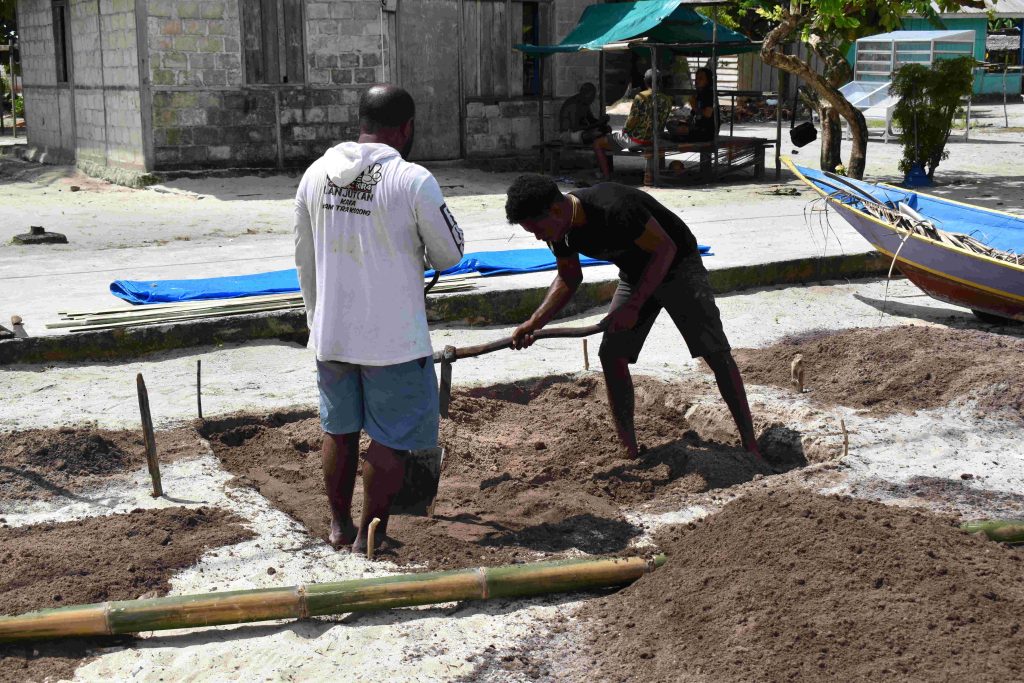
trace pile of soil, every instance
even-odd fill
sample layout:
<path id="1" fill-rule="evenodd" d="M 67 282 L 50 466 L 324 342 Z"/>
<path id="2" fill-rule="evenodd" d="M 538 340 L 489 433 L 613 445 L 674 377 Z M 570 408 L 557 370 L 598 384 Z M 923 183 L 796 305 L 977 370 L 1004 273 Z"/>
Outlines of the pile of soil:
<path id="1" fill-rule="evenodd" d="M 100 485 L 111 477 L 130 472 L 145 465 L 145 451 L 141 432 L 100 430 L 86 427 L 52 430 L 29 430 L 0 435 L 0 500 L 35 500 L 61 496 L 73 497 L 75 493 Z M 157 433 L 157 451 L 162 462 L 170 461 L 187 454 L 195 454 L 201 446 L 193 430 L 178 429 Z"/>
<path id="2" fill-rule="evenodd" d="M 42 609 L 163 595 L 170 589 L 169 580 L 179 570 L 194 565 L 206 550 L 252 539 L 239 517 L 217 509 L 171 509 L 136 511 L 128 514 L 89 518 L 79 521 L 12 528 L 0 527 L 0 614 L 13 615 Z M 76 667 L 96 649 L 123 643 L 125 639 L 91 639 L 0 645 L 0 682 L 69 678 Z"/>
<path id="3" fill-rule="evenodd" d="M 647 450 L 637 461 L 624 458 L 614 434 L 601 380 L 587 376 L 458 391 L 452 396 L 451 419 L 443 422 L 441 442 L 446 448 L 446 459 L 434 519 L 394 516 L 388 534 L 400 544 L 384 554 L 397 562 L 438 567 L 476 566 L 530 560 L 575 549 L 594 554 L 622 554 L 639 530 L 624 519 L 619 506 L 631 506 L 657 498 L 732 486 L 771 472 L 737 448 L 701 441 L 688 427 L 684 416 L 690 399 L 683 387 L 651 380 L 637 381 L 637 433 Z M 326 538 L 329 520 L 321 473 L 319 420 L 310 413 L 292 413 L 263 416 L 239 416 L 207 422 L 202 431 L 225 467 L 319 537 Z M 356 493 L 355 515 L 361 496 Z"/>
<path id="4" fill-rule="evenodd" d="M 835 332 L 817 332 L 786 338 L 768 348 L 736 350 L 735 356 L 746 382 L 791 388 L 791 362 L 795 354 L 802 353 L 805 370 L 805 385 L 813 399 L 826 403 L 869 409 L 874 414 L 888 414 L 940 407 L 969 398 L 977 398 L 979 408 L 1003 412 L 1024 420 L 1024 339 L 987 332 L 919 326 L 852 329 Z"/>
<path id="5" fill-rule="evenodd" d="M 753 493 L 733 501 L 703 523 L 668 529 L 657 540 L 669 557 L 668 564 L 624 590 L 587 604 L 580 613 L 591 633 L 582 664 L 608 681 L 765 680 L 1021 680 L 1024 666 L 1014 655 L 1024 643 L 1024 578 L 1021 552 L 957 530 L 953 519 L 846 497 L 827 497 L 800 491 Z"/>

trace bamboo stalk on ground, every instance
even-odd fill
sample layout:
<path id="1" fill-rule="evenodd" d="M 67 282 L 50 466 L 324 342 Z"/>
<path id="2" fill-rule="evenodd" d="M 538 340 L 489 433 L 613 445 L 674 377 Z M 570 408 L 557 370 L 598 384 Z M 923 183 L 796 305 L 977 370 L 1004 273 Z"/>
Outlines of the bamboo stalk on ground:
<path id="1" fill-rule="evenodd" d="M 129 600 L 45 610 L 13 617 L 0 617 L 0 642 L 68 637 L 99 636 L 242 623 L 290 618 L 295 619 L 456 601 L 513 598 L 629 584 L 666 563 L 665 555 L 659 555 L 650 560 L 638 557 L 594 560 L 572 560 L 361 579 L 331 583 L 136 600 Z"/>
<path id="2" fill-rule="evenodd" d="M 211 317 L 284 310 L 301 308 L 304 304 L 300 294 L 294 293 L 279 294 L 227 299 L 151 304 L 136 307 L 91 311 L 61 312 L 61 321 L 46 324 L 47 329 L 68 329 L 73 332 L 90 331 L 149 324 L 160 324 Z M 474 285 L 467 283 L 443 282 L 431 290 L 432 294 L 460 292 L 473 289 Z"/>
<path id="3" fill-rule="evenodd" d="M 1013 544 L 1024 543 L 1024 520 L 1006 519 L 1008 520 L 980 520 L 961 523 L 961 528 L 970 533 L 984 532 L 991 540 Z"/>

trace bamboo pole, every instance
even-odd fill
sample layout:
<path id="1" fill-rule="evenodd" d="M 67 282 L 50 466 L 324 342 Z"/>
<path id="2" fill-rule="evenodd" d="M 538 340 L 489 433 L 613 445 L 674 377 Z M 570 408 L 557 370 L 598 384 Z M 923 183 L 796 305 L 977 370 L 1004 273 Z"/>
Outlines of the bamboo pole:
<path id="1" fill-rule="evenodd" d="M 1008 520 L 979 520 L 962 523 L 961 528 L 970 533 L 984 533 L 992 540 L 1011 544 L 1024 543 L 1024 520 L 1006 519 Z"/>
<path id="2" fill-rule="evenodd" d="M 144 438 L 146 454 L 149 472 L 152 480 L 153 490 L 152 497 L 160 497 L 163 492 L 155 441 L 155 437 L 147 390 L 143 376 L 140 372 L 137 376 L 137 385 L 142 427 Z"/>
<path id="3" fill-rule="evenodd" d="M 289 587 L 110 602 L 45 610 L 12 617 L 0 617 L 0 642 L 69 637 L 97 636 L 286 619 L 292 619 L 458 601 L 521 597 L 629 584 L 666 563 L 665 555 L 660 555 L 648 560 L 638 557 L 592 560 L 572 560 L 361 579 L 322 584 L 306 584 Z"/>

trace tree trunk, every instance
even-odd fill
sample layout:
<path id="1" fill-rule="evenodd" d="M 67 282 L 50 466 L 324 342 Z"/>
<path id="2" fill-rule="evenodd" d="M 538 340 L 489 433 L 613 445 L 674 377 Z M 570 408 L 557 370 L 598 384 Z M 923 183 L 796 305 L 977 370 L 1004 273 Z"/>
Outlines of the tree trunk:
<path id="1" fill-rule="evenodd" d="M 819 74 L 805 61 L 796 56 L 784 54 L 782 48 L 784 41 L 792 37 L 806 20 L 803 16 L 784 11 L 782 22 L 768 33 L 762 45 L 761 56 L 765 63 L 798 76 L 813 89 L 820 98 L 828 102 L 833 110 L 847 120 L 850 125 L 853 141 L 849 162 L 846 166 L 847 174 L 851 177 L 859 179 L 863 177 L 868 136 L 868 129 L 862 112 L 853 107 L 845 97 L 823 76 Z"/>
<path id="2" fill-rule="evenodd" d="M 842 128 L 839 114 L 834 108 L 823 102 L 818 110 L 821 123 L 821 143 L 820 166 L 821 170 L 832 172 L 841 164 L 841 152 Z"/>

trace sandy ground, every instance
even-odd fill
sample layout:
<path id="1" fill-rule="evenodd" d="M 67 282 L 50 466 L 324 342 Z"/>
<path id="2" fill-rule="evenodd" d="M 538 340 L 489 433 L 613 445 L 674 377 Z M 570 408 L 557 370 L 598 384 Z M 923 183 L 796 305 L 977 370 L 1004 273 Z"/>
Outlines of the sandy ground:
<path id="1" fill-rule="evenodd" d="M 311 680 L 340 675 L 346 680 L 528 680 L 527 672 L 510 672 L 494 662 L 571 624 L 582 596 L 557 596 L 542 600 L 452 605 L 326 620 L 174 632 L 146 638 L 136 648 L 111 650 L 78 670 L 75 680 Z M 812 393 L 799 398 L 779 389 L 751 387 L 754 413 L 780 417 L 805 433 L 821 434 L 835 448 L 840 418 L 850 432 L 850 454 L 839 464 L 814 465 L 773 479 L 826 492 L 846 492 L 899 504 L 929 505 L 938 510 L 972 514 L 991 512 L 993 494 L 1018 492 L 1024 485 L 1024 456 L 1018 447 L 1024 432 L 1020 424 L 994 420 L 968 405 L 878 418 L 847 408 L 814 406 Z M 5 430 L 91 421 L 103 427 L 131 426 L 137 420 L 132 378 L 137 370 L 146 373 L 157 423 L 165 427 L 194 417 L 194 360 L 203 358 L 207 381 L 204 406 L 208 415 L 313 404 L 315 395 L 311 353 L 295 345 L 258 344 L 155 355 L 139 363 L 119 365 L 89 364 L 11 367 L 0 375 L 0 424 Z M 251 490 L 227 486 L 228 476 L 207 449 L 167 465 L 162 474 L 168 498 L 153 500 L 148 494 L 145 471 L 137 471 L 131 484 L 87 492 L 74 502 L 0 503 L 0 514 L 13 526 L 173 505 L 217 506 L 250 520 L 256 539 L 206 554 L 199 565 L 174 578 L 172 594 L 353 578 L 401 571 L 399 566 L 376 564 L 334 552 Z M 738 347 L 765 347 L 785 335 L 808 330 L 905 324 L 978 327 L 968 313 L 925 298 L 904 281 L 872 281 L 768 290 L 721 297 L 719 301 L 732 343 Z M 455 382 L 462 387 L 582 370 L 582 343 L 550 341 L 524 353 L 501 352 L 455 365 Z M 636 372 L 664 378 L 699 377 L 667 317 L 655 327 Z M 730 489 L 682 498 L 670 510 L 637 508 L 628 517 L 650 533 L 663 525 L 683 522 L 709 514 L 740 492 Z M 441 327 L 433 331 L 435 345 L 472 343 L 507 333 L 509 328 L 465 329 Z M 916 498 L 909 488 L 923 480 L 954 482 L 960 494 Z M 710 386 L 707 399 L 691 410 L 712 414 L 722 409 Z M 596 310 L 571 322 L 592 323 L 602 315 Z M 887 295 L 889 314 L 878 310 Z"/>
<path id="2" fill-rule="evenodd" d="M 114 279 L 163 279 L 245 274 L 292 267 L 291 214 L 297 175 L 275 175 L 177 180 L 143 190 L 132 190 L 88 178 L 67 167 L 43 167 L 0 158 L 0 321 L 20 314 L 30 335 L 46 334 L 45 323 L 56 321 L 60 310 L 94 310 L 123 304 L 109 295 L 108 286 Z M 764 182 L 742 180 L 714 186 L 650 190 L 653 195 L 683 216 L 702 243 L 713 246 L 716 256 L 705 260 L 709 269 L 821 255 L 865 252 L 870 247 L 841 219 L 826 227 L 807 214 L 813 193 L 785 170 L 777 182 L 771 157 Z M 1011 129 L 1002 129 L 1002 106 L 986 105 L 974 108 L 970 141 L 957 132 L 948 145 L 950 156 L 940 167 L 934 193 L 1009 211 L 1024 212 L 1024 184 L 1019 175 L 1019 157 L 1024 141 L 1024 103 L 1010 105 Z M 539 246 L 530 235 L 507 224 L 503 213 L 504 192 L 515 174 L 484 173 L 448 163 L 432 167 L 467 238 L 467 251 L 499 250 Z M 874 129 L 868 153 L 867 178 L 896 181 L 900 147 L 896 142 L 884 144 Z M 69 246 L 27 247 L 9 245 L 9 238 L 27 231 L 33 224 L 69 236 Z M 476 280 L 475 287 L 505 289 L 546 284 L 546 273 Z M 817 166 L 818 141 L 795 151 L 784 124 L 782 151 L 799 163 Z M 775 128 L 770 123 L 738 126 L 735 133 L 775 138 Z M 612 279 L 616 273 L 612 266 L 588 270 L 588 279 Z M 582 170 L 566 180 L 594 178 Z M 636 160 L 624 159 L 626 168 Z"/>
<path id="3" fill-rule="evenodd" d="M 35 333 L 59 309 L 112 302 L 104 288 L 114 277 L 175 277 L 252 272 L 290 266 L 290 200 L 297 178 L 279 176 L 177 181 L 143 191 L 108 186 L 59 168 L 42 169 L 4 161 L 0 194 L 0 319 L 20 312 Z M 113 649 L 77 671 L 76 680 L 314 680 L 332 676 L 350 680 L 528 680 L 528 672 L 511 672 L 494 664 L 524 648 L 537 648 L 573 621 L 581 596 L 557 596 L 543 600 L 450 605 L 336 619 L 175 632 L 146 638 L 133 649 Z M 839 420 L 850 429 L 850 453 L 840 464 L 815 465 L 777 477 L 780 483 L 971 515 L 1017 510 L 1020 503 L 1004 502 L 1024 485 L 1021 424 L 994 419 L 969 405 L 875 418 L 848 408 L 823 408 L 779 389 L 750 387 L 755 414 L 775 416 L 836 446 Z M 209 415 L 315 405 L 315 380 L 311 352 L 296 345 L 268 342 L 156 354 L 132 363 L 87 363 L 4 367 L 0 375 L 0 431 L 90 423 L 105 427 L 135 427 L 138 418 L 133 376 L 145 373 L 157 426 L 168 427 L 195 417 L 195 360 L 204 360 L 204 410 Z M 173 580 L 173 594 L 334 580 L 397 572 L 403 568 L 335 553 L 251 490 L 227 486 L 229 476 L 205 447 L 164 467 L 165 499 L 151 499 L 141 469 L 130 483 L 86 492 L 74 501 L 0 502 L 0 515 L 12 526 L 170 506 L 217 506 L 249 520 L 256 539 L 212 552 Z M 801 331 L 910 324 L 988 329 L 964 311 L 932 300 L 901 279 L 771 289 L 719 297 L 727 332 L 735 347 L 762 347 Z M 777 196 L 772 182 L 652 192 L 691 221 L 699 237 L 717 248 L 708 266 L 793 253 L 837 253 L 836 235 L 847 252 L 867 249 L 847 227 L 836 224 L 834 235 L 804 221 L 809 194 L 784 177 L 798 196 Z M 1012 211 L 1024 211 L 1019 159 L 1024 134 L 992 126 L 972 130 L 970 142 L 952 139 L 936 192 Z M 531 241 L 503 223 L 503 190 L 512 176 L 440 167 L 435 169 L 474 250 L 527 247 Z M 524 353 L 502 352 L 454 365 L 455 384 L 468 387 L 584 370 L 581 341 L 547 341 Z M 702 378 L 667 317 L 656 324 L 635 372 L 661 378 Z M 681 498 L 673 507 L 629 510 L 629 518 L 648 530 L 706 516 L 740 491 L 728 490 Z M 72 245 L 42 251 L 6 245 L 6 237 L 39 224 L 72 237 Z M 432 330 L 433 346 L 472 344 L 510 333 L 511 328 L 462 328 L 443 324 Z M 868 176 L 895 179 L 898 145 L 871 142 Z M 707 398 L 693 409 L 711 414 L 722 409 L 710 386 Z M 923 499 L 912 492 L 929 480 L 949 484 Z M 588 324 L 600 320 L 602 311 L 591 311 L 564 324 Z M 981 122 L 1001 123 L 1001 110 L 986 106 Z M 801 149 L 797 161 L 816 161 L 814 145 Z M 597 372 L 596 338 L 590 346 L 591 373 Z M 1024 117 L 1024 105 L 1014 105 L 1015 122 Z"/>

